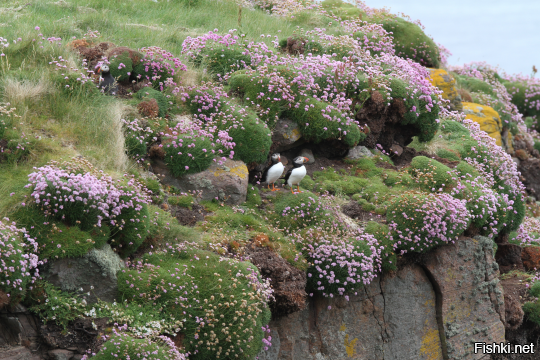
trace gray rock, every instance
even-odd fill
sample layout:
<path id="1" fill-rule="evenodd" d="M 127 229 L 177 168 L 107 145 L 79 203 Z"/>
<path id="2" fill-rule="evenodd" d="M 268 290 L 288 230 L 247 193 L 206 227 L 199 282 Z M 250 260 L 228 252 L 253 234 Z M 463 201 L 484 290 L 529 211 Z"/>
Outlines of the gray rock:
<path id="1" fill-rule="evenodd" d="M 37 354 L 33 354 L 30 349 L 22 346 L 17 346 L 10 348 L 4 349 L 0 349 L 0 360 L 39 360 L 43 358 Z"/>
<path id="2" fill-rule="evenodd" d="M 293 148 L 301 145 L 305 142 L 303 138 L 300 130 L 297 124 L 293 121 L 289 119 L 280 119 L 276 124 L 272 134 L 272 139 L 274 152 L 282 152 Z"/>
<path id="3" fill-rule="evenodd" d="M 74 353 L 74 352 L 68 350 L 60 349 L 57 349 L 53 350 L 49 350 L 48 354 L 52 360 L 69 360 L 73 357 Z"/>
<path id="4" fill-rule="evenodd" d="M 65 291 L 80 291 L 81 288 L 83 293 L 90 293 L 90 295 L 85 295 L 86 300 L 89 304 L 94 303 L 99 299 L 110 302 L 115 302 L 118 290 L 116 273 L 125 267 L 124 261 L 111 248 L 109 244 L 105 244 L 103 248 L 90 250 L 87 254 L 80 258 L 68 258 L 50 262 L 46 267 L 42 275 L 43 278 Z"/>
<path id="5" fill-rule="evenodd" d="M 368 149 L 364 146 L 357 146 L 351 149 L 350 149 L 348 154 L 345 158 L 352 160 L 359 159 L 365 157 L 370 157 L 374 156 L 369 149 Z"/>
<path id="6" fill-rule="evenodd" d="M 397 144 L 393 144 L 390 149 L 390 153 L 399 156 L 403 153 L 404 149 L 401 146 Z"/>
<path id="7" fill-rule="evenodd" d="M 175 177 L 172 175 L 163 161 L 157 159 L 152 162 L 153 171 L 157 174 L 163 184 L 173 186 L 183 192 L 202 191 L 202 200 L 212 200 L 216 198 L 230 205 L 239 205 L 246 201 L 249 173 L 246 165 L 242 161 L 238 161 L 227 159 L 224 164 L 220 165 L 214 163 L 206 170 L 200 173 L 185 175 L 181 177 Z"/>
<path id="8" fill-rule="evenodd" d="M 305 164 L 311 164 L 315 163 L 315 157 L 310 149 L 302 149 L 299 154 L 298 156 L 300 156 L 305 157 L 309 159 L 307 163 Z"/>
<path id="9" fill-rule="evenodd" d="M 422 264 L 409 264 L 392 273 L 382 275 L 360 290 L 347 301 L 342 297 L 326 298 L 312 297 L 307 309 L 270 321 L 273 346 L 267 351 L 259 354 L 263 360 L 292 360 L 375 359 L 379 360 L 402 359 L 484 359 L 485 354 L 473 354 L 472 342 L 503 342 L 505 337 L 504 326 L 504 301 L 493 256 L 492 241 L 486 238 L 461 238 L 454 244 L 440 247 L 432 251 Z"/>

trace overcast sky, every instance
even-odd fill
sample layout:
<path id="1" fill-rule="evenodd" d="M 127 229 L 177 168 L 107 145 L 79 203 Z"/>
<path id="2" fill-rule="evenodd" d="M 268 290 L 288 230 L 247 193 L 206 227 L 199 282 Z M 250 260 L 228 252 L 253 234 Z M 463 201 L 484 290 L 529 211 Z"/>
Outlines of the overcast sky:
<path id="1" fill-rule="evenodd" d="M 450 0 L 438 1 L 416 0 L 365 0 L 366 4 L 373 8 L 387 7 L 394 13 L 404 13 L 410 16 L 413 21 L 419 19 L 425 27 L 425 32 L 437 42 L 445 46 L 453 54 L 449 59 L 449 65 L 460 65 L 474 61 L 485 61 L 494 66 L 499 65 L 501 69 L 510 74 L 522 73 L 527 75 L 531 74 L 533 64 L 540 69 L 540 0 Z"/>

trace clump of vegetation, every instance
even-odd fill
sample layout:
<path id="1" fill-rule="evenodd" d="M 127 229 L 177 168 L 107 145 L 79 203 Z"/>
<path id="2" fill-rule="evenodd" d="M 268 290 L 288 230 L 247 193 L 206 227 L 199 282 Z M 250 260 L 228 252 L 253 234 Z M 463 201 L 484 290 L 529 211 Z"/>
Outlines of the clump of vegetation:
<path id="1" fill-rule="evenodd" d="M 418 252 L 425 252 L 437 246 L 454 241 L 465 231 L 469 225 L 471 216 L 463 202 L 447 194 L 430 194 L 409 192 L 395 198 L 387 208 L 387 218 L 394 243 L 394 248 L 401 251 L 401 254 L 411 251 Z"/>
<path id="2" fill-rule="evenodd" d="M 416 156 L 412 161 L 409 171 L 410 173 L 419 185 L 426 190 L 432 192 L 448 192 L 456 185 L 456 181 L 453 178 L 453 173 L 449 167 L 433 159 L 423 156 Z"/>
<path id="3" fill-rule="evenodd" d="M 254 265 L 247 263 L 221 257 L 211 252 L 189 249 L 185 246 L 170 247 L 165 253 L 148 255 L 136 263 L 134 267 L 119 274 L 119 291 L 128 302 L 142 305 L 154 303 L 169 314 L 171 321 L 175 322 L 185 336 L 184 346 L 194 359 L 206 359 L 210 356 L 220 359 L 236 358 L 236 356 L 253 357 L 260 351 L 264 334 L 261 327 L 270 321 L 270 313 L 267 303 L 272 292 L 268 283 L 262 281 Z"/>
<path id="4" fill-rule="evenodd" d="M 159 110 L 157 115 L 164 118 L 167 114 L 169 106 L 168 101 L 165 95 L 159 91 L 152 88 L 145 87 L 140 90 L 136 93 L 136 97 L 144 101 L 149 101 L 147 100 L 155 99 L 157 102 Z"/>
<path id="5" fill-rule="evenodd" d="M 383 28 L 387 31 L 393 33 L 394 42 L 397 55 L 406 59 L 410 59 L 427 67 L 438 68 L 441 60 L 438 47 L 431 38 L 426 35 L 418 25 L 398 17 L 389 17 L 382 21 Z"/>
<path id="6" fill-rule="evenodd" d="M 38 265 L 43 264 L 35 253 L 37 250 L 38 244 L 27 233 L 24 229 L 17 228 L 14 223 L 9 223 L 9 219 L 0 220 L 0 290 L 8 294 L 11 303 L 15 304 L 24 298 L 28 286 L 34 283 L 39 276 Z"/>
<path id="7" fill-rule="evenodd" d="M 325 198 L 306 191 L 299 194 L 288 194 L 284 195 L 275 202 L 275 211 L 278 218 L 279 226 L 284 227 L 292 231 L 310 227 L 319 226 L 325 228 L 334 226 L 335 218 L 332 213 L 332 207 L 324 202 Z"/>
<path id="8" fill-rule="evenodd" d="M 111 74 L 118 82 L 124 82 L 129 80 L 131 75 L 133 71 L 133 62 L 128 51 L 125 51 L 109 60 L 110 62 L 109 66 Z"/>
<path id="9" fill-rule="evenodd" d="M 307 271 L 308 280 L 307 285 L 308 291 L 315 291 L 327 297 L 341 296 L 354 293 L 362 286 L 369 283 L 375 276 L 380 266 L 380 250 L 374 248 L 378 241 L 370 234 L 359 234 L 355 237 L 340 238 L 337 234 L 333 236 L 328 234 L 322 235 L 317 232 L 309 232 L 315 239 L 303 241 L 303 251 L 306 257 L 312 265 Z"/>
<path id="10" fill-rule="evenodd" d="M 127 181 L 125 185 L 117 184 L 112 179 L 101 172 L 95 171 L 90 164 L 81 161 L 73 164 L 67 164 L 65 169 L 56 163 L 38 168 L 36 172 L 30 174 L 28 187 L 32 188 L 32 203 L 26 205 L 40 210 L 45 217 L 63 222 L 71 227 L 76 227 L 85 232 L 93 232 L 95 227 L 110 226 L 113 243 L 124 255 L 128 255 L 135 251 L 144 240 L 149 222 L 147 205 L 149 201 L 146 191 L 141 185 L 133 180 Z M 69 237 L 64 236 L 61 225 L 52 227 L 48 235 L 56 238 L 70 241 Z M 107 238 L 109 231 L 95 233 L 96 239 Z M 79 234 L 74 238 L 80 241 L 86 235 L 78 233 L 74 228 L 71 235 Z M 103 244 L 101 240 L 96 244 Z"/>

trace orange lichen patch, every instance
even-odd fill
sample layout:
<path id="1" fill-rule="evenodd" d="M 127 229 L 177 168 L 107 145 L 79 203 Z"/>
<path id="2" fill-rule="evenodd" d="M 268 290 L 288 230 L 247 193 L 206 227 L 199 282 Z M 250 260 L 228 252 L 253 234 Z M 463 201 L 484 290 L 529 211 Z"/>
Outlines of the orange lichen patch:
<path id="1" fill-rule="evenodd" d="M 430 72 L 430 77 L 429 79 L 431 83 L 442 91 L 443 91 L 442 96 L 444 99 L 448 100 L 459 110 L 459 94 L 456 88 L 456 84 L 455 79 L 444 70 L 442 69 L 428 69 Z"/>
<path id="2" fill-rule="evenodd" d="M 489 136 L 495 139 L 497 145 L 502 146 L 502 136 L 501 138 L 502 124 L 499 114 L 492 108 L 488 106 L 474 103 L 463 102 L 463 111 L 466 115 L 466 118 L 472 120 L 476 122 L 480 125 L 481 130 L 485 131 Z"/>

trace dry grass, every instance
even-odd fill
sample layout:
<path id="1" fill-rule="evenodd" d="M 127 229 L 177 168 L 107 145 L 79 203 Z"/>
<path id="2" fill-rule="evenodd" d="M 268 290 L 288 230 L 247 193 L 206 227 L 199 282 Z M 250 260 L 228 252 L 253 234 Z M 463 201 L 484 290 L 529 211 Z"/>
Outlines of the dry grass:
<path id="1" fill-rule="evenodd" d="M 120 102 L 116 102 L 109 107 L 110 121 L 110 129 L 111 131 L 109 139 L 110 143 L 104 147 L 110 151 L 105 158 L 107 163 L 102 165 L 110 166 L 115 170 L 119 172 L 124 172 L 128 166 L 128 159 L 124 150 L 125 144 L 125 140 L 122 127 L 122 119 L 126 118 L 127 114 L 135 110 L 131 107 Z"/>
<path id="2" fill-rule="evenodd" d="M 47 79 L 43 78 L 36 82 L 28 80 L 19 81 L 13 78 L 9 77 L 3 81 L 4 98 L 13 105 L 22 104 L 27 101 L 34 101 L 53 91 L 53 86 Z"/>

